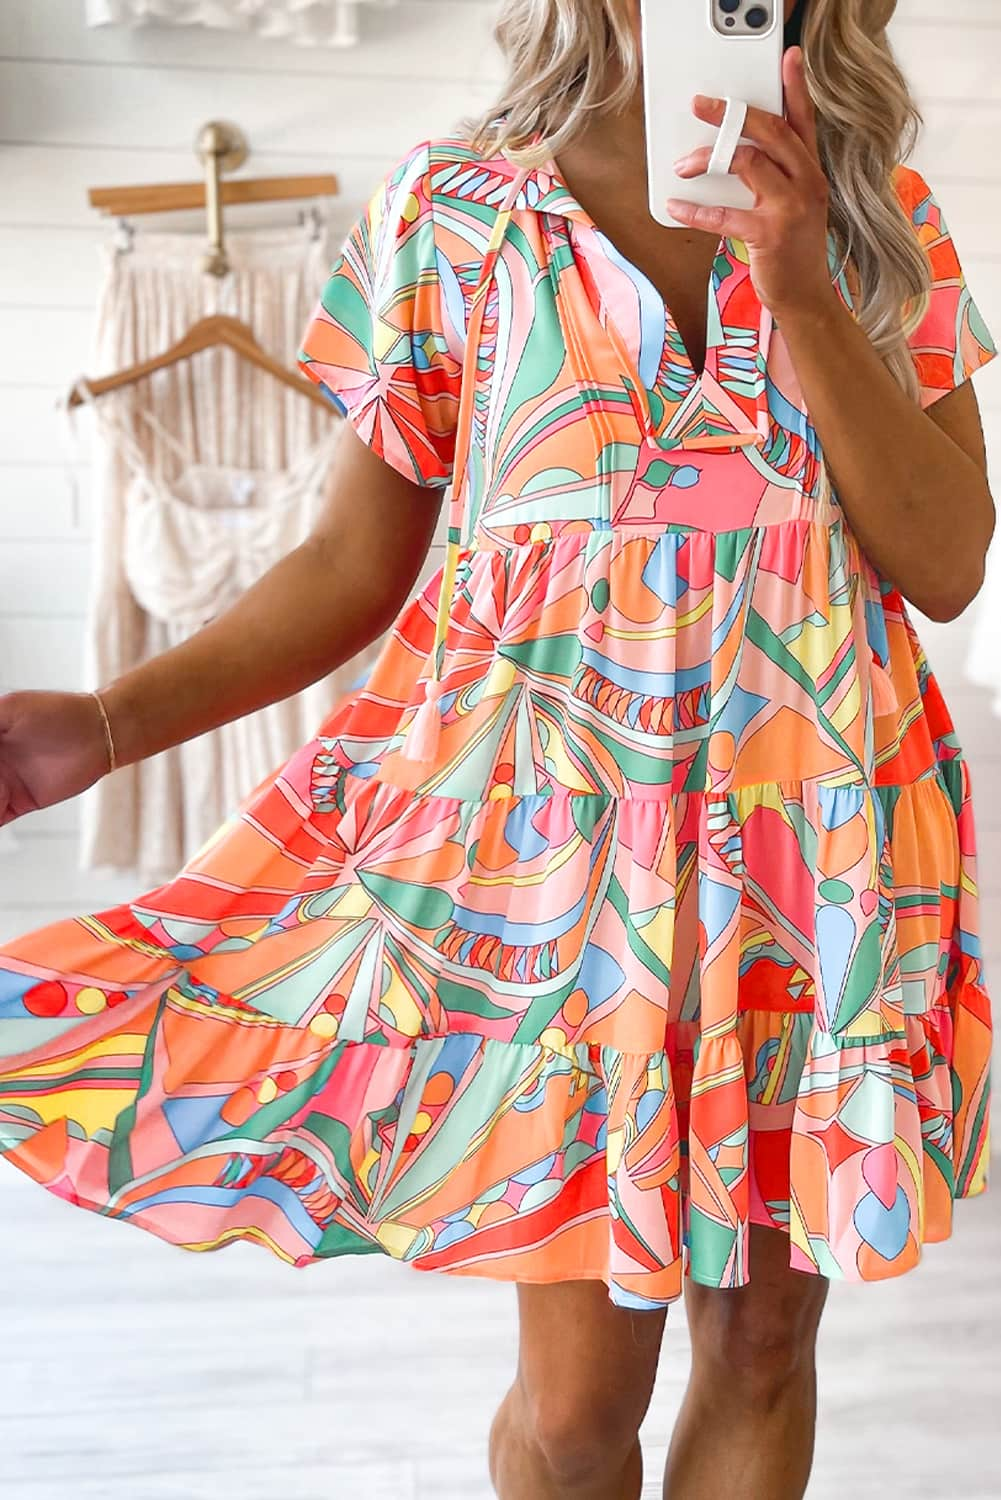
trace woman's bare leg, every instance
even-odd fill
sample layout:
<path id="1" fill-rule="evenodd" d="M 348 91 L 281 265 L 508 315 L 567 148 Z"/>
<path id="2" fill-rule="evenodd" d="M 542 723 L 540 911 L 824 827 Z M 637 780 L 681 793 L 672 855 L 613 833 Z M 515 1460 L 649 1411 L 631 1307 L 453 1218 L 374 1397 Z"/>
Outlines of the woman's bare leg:
<path id="1" fill-rule="evenodd" d="M 812 1466 L 816 1423 L 816 1336 L 829 1285 L 827 1278 L 789 1269 L 787 1232 L 752 1224 L 750 1231 L 750 1284 L 736 1289 L 709 1288 L 686 1279 L 685 1299 L 692 1339 L 692 1370 L 688 1389 L 674 1431 L 665 1468 L 663 1496 L 672 1500 L 802 1500 Z"/>
<path id="2" fill-rule="evenodd" d="M 643 1477 L 638 1432 L 650 1402 L 667 1310 L 636 1311 L 612 1305 L 605 1282 L 584 1280 L 549 1284 L 517 1284 L 520 1342 L 517 1374 L 494 1419 L 490 1431 L 489 1472 L 499 1500 L 638 1500 Z"/>

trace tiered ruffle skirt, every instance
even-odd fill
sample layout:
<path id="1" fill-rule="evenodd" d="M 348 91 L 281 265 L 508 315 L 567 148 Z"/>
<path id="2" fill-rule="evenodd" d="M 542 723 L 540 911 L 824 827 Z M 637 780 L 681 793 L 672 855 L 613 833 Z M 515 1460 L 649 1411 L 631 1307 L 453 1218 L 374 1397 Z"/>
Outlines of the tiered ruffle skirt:
<path id="1" fill-rule="evenodd" d="M 653 1308 L 679 1296 L 684 1273 L 718 1288 L 748 1282 L 751 1224 L 785 1231 L 793 1268 L 863 1282 L 908 1271 L 926 1243 L 951 1234 L 953 1202 L 986 1186 L 991 1018 L 979 954 L 974 834 L 969 775 L 945 707 L 898 595 L 880 594 L 845 528 L 810 519 L 725 533 L 547 524 L 462 550 L 442 660 L 441 730 L 434 762 L 415 763 L 400 753 L 423 696 L 438 575 L 402 610 L 366 685 L 336 707 L 311 741 L 250 794 L 172 881 L 111 909 L 58 921 L 0 946 L 0 1151 L 57 1195 L 196 1251 L 251 1239 L 298 1267 L 346 1253 L 385 1253 L 418 1269 L 539 1282 L 600 1277 L 618 1305 Z"/>

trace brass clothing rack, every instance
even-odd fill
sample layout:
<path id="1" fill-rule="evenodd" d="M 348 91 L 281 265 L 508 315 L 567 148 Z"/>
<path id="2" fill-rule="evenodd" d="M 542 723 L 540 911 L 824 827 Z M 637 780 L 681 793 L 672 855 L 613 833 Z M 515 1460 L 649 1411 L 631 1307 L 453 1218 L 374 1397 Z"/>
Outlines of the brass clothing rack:
<path id="1" fill-rule="evenodd" d="M 195 150 L 204 167 L 204 181 L 91 188 L 87 196 L 92 207 L 108 215 L 125 219 L 135 215 L 205 208 L 207 213 L 208 244 L 203 263 L 205 271 L 221 278 L 231 267 L 224 240 L 223 207 L 230 205 L 284 201 L 336 195 L 340 186 L 332 173 L 224 181 L 224 174 L 235 171 L 248 159 L 249 147 L 242 129 L 229 121 L 212 121 L 203 126 L 196 139 Z"/>
<path id="2" fill-rule="evenodd" d="M 224 174 L 242 166 L 250 152 L 245 135 L 235 124 L 215 120 L 203 126 L 194 144 L 205 170 L 204 181 L 91 188 L 88 195 L 91 206 L 126 223 L 132 215 L 206 208 L 208 225 L 208 244 L 202 268 L 215 277 L 224 277 L 231 268 L 224 240 L 223 205 L 283 201 L 332 195 L 338 191 L 338 178 L 328 174 L 223 181 Z M 232 316 L 213 314 L 201 318 L 167 349 L 98 380 L 75 383 L 68 397 L 69 407 L 79 405 L 86 396 L 94 397 L 135 384 L 150 375 L 208 349 L 225 347 L 329 411 L 330 404 L 313 381 L 286 367 L 259 345 L 251 327 Z"/>

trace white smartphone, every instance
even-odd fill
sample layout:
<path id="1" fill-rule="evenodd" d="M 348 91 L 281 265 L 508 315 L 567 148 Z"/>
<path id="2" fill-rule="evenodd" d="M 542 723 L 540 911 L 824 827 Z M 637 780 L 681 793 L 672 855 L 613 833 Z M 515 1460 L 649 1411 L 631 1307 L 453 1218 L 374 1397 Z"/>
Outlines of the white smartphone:
<path id="1" fill-rule="evenodd" d="M 701 145 L 714 145 L 719 127 L 698 118 L 692 110 L 692 96 L 697 92 L 716 97 L 730 97 L 777 114 L 783 113 L 782 59 L 784 48 L 784 0 L 642 0 L 643 70 L 650 212 L 655 220 L 669 227 L 681 224 L 664 207 L 669 196 L 701 203 L 751 209 L 755 195 L 734 172 L 714 172 L 679 178 L 672 162 Z"/>

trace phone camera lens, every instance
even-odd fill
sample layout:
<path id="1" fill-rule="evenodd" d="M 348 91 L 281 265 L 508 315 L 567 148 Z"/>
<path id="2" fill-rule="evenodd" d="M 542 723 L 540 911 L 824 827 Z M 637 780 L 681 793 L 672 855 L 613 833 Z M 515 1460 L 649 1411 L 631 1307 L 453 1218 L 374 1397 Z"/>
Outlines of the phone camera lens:
<path id="1" fill-rule="evenodd" d="M 726 14 L 734 12 L 740 8 L 741 0 L 719 0 L 721 11 Z"/>
<path id="2" fill-rule="evenodd" d="M 764 6 L 758 5 L 754 5 L 746 12 L 745 21 L 747 26 L 756 29 L 767 24 L 768 18 L 768 13 Z"/>

